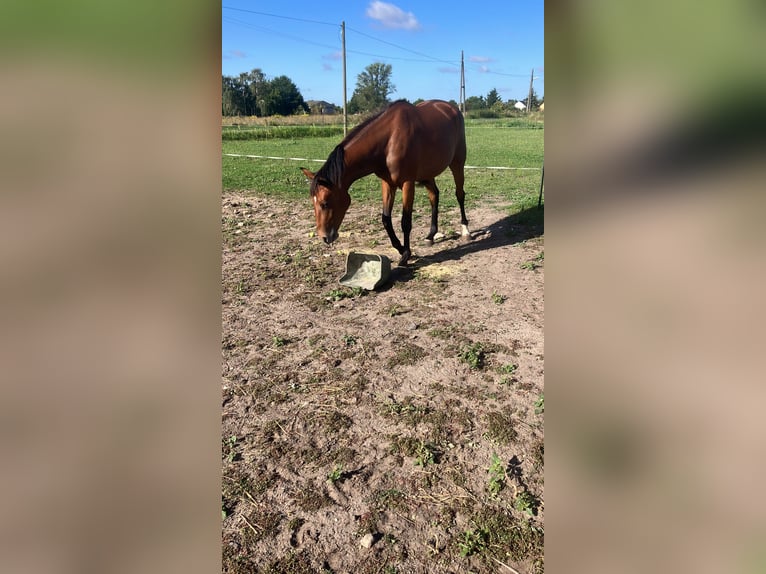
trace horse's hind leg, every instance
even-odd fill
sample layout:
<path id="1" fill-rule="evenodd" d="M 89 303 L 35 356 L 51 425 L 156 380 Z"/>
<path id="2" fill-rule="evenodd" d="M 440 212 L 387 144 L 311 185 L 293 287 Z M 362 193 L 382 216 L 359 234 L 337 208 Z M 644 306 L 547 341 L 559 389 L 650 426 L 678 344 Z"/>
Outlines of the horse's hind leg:
<path id="1" fill-rule="evenodd" d="M 429 199 L 431 206 L 431 223 L 429 232 L 426 238 L 426 242 L 432 246 L 434 238 L 438 230 L 438 218 L 439 190 L 436 184 L 435 180 L 423 181 L 423 183 L 427 188 L 429 195 Z"/>
<path id="2" fill-rule="evenodd" d="M 460 208 L 461 216 L 461 235 L 465 238 L 471 238 L 464 204 L 465 200 L 464 183 L 464 164 L 461 162 L 456 164 L 452 164 L 450 167 L 456 187 L 455 193 Z"/>
<path id="3" fill-rule="evenodd" d="M 402 187 L 402 200 L 403 204 L 401 225 L 403 233 L 404 241 L 403 250 L 400 251 L 401 255 L 399 265 L 402 266 L 406 264 L 411 254 L 410 247 L 410 235 L 412 227 L 412 216 L 414 200 L 415 181 L 406 181 Z"/>

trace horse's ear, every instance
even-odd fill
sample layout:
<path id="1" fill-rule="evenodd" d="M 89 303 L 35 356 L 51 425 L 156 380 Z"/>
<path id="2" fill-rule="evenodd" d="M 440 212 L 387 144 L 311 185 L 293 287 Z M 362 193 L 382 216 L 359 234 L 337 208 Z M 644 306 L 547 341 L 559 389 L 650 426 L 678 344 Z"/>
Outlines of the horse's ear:
<path id="1" fill-rule="evenodd" d="M 303 173 L 309 180 L 313 180 L 315 176 L 315 173 L 305 168 L 300 168 Z"/>

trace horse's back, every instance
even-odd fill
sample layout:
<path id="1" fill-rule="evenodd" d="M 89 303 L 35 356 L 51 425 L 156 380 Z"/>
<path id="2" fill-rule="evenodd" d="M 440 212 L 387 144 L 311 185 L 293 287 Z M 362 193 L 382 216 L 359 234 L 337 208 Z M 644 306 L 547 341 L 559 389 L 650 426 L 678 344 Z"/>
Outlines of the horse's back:
<path id="1" fill-rule="evenodd" d="M 427 100 L 414 105 L 402 101 L 396 112 L 394 131 L 400 138 L 398 142 L 392 142 L 401 153 L 399 158 L 416 170 L 418 179 L 431 179 L 455 163 L 464 163 L 466 154 L 464 121 L 461 112 L 453 105 L 443 100 Z"/>

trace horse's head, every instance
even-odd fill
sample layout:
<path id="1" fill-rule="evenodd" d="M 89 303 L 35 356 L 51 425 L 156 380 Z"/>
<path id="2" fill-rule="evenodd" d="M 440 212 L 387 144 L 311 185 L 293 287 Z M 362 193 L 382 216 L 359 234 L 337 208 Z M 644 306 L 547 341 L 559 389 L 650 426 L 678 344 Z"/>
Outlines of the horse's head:
<path id="1" fill-rule="evenodd" d="M 310 193 L 313 203 L 318 234 L 329 246 L 338 236 L 338 230 L 352 199 L 347 191 L 339 188 L 321 177 L 315 177 L 316 174 L 304 168 L 300 169 L 310 181 Z"/>

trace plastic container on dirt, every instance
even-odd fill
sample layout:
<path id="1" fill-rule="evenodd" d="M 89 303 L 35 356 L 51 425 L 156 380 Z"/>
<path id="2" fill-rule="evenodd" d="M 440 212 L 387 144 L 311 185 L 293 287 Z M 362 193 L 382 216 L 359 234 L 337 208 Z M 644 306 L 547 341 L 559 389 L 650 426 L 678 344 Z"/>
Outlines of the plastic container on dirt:
<path id="1" fill-rule="evenodd" d="M 339 280 L 339 284 L 350 287 L 358 287 L 367 290 L 373 290 L 384 284 L 389 278 L 391 271 L 391 261 L 387 256 L 383 255 L 349 252 L 347 256 L 346 265 L 346 272 Z"/>

